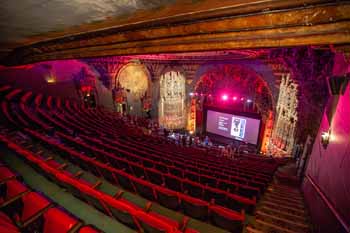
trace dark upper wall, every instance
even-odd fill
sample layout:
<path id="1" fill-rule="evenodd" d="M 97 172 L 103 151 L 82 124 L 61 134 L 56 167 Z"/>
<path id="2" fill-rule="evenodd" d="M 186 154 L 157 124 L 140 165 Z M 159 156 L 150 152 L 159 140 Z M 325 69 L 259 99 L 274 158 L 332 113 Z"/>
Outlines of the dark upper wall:
<path id="1" fill-rule="evenodd" d="M 31 65 L 11 68 L 1 67 L 0 70 L 0 85 L 8 84 L 14 87 L 30 90 L 35 92 L 58 97 L 62 97 L 76 99 L 78 100 L 79 98 L 74 82 L 74 76 L 78 74 L 84 68 L 88 74 L 96 78 L 95 85 L 97 93 L 97 102 L 101 105 L 111 108 L 113 107 L 111 91 L 104 87 L 98 79 L 98 73 L 92 69 L 86 64 L 77 60 L 67 60 L 63 61 L 57 61 L 38 63 Z M 54 83 L 48 83 L 47 79 L 50 75 L 54 76 L 56 80 Z"/>

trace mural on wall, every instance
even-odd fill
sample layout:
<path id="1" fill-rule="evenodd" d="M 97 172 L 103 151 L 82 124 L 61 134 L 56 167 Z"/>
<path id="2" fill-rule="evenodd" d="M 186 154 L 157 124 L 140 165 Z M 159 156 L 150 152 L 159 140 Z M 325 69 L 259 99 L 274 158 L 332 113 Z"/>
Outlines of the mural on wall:
<path id="1" fill-rule="evenodd" d="M 170 71 L 163 74 L 160 78 L 160 90 L 159 113 L 159 121 L 160 125 L 170 129 L 176 129 L 185 128 L 186 124 L 185 95 L 186 91 L 185 84 L 186 79 L 180 72 L 174 71 Z"/>
<path id="2" fill-rule="evenodd" d="M 280 86 L 280 91 L 277 103 L 276 110 L 276 119 L 275 124 L 270 142 L 269 149 L 269 154 L 285 154 L 290 155 L 294 146 L 296 125 L 298 120 L 297 108 L 298 106 L 298 100 L 297 96 L 298 92 L 298 85 L 290 78 L 290 74 L 286 73 L 282 78 Z"/>
<path id="3" fill-rule="evenodd" d="M 125 92 L 126 96 L 126 100 L 128 108 L 128 113 L 132 115 L 139 116 L 143 116 L 143 100 L 149 95 L 150 95 L 149 91 L 150 87 L 149 77 L 147 69 L 143 65 L 136 62 L 128 64 L 121 68 L 116 81 Z"/>

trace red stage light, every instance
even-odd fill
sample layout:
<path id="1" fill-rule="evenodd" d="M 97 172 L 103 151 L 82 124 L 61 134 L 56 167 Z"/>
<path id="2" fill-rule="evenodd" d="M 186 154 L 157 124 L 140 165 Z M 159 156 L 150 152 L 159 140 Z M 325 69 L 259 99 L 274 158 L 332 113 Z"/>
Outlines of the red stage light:
<path id="1" fill-rule="evenodd" d="M 225 101 L 229 98 L 228 97 L 225 93 L 223 96 L 222 94 L 222 100 Z"/>
<path id="2" fill-rule="evenodd" d="M 236 95 L 235 97 L 234 95 L 233 100 L 236 101 L 237 99 Z"/>

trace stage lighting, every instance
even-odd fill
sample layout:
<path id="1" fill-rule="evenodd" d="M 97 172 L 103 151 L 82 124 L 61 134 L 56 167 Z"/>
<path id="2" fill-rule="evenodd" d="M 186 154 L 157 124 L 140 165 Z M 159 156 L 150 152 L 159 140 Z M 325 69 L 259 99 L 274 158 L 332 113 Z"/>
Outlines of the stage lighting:
<path id="1" fill-rule="evenodd" d="M 235 97 L 234 95 L 233 100 L 236 101 L 237 99 L 236 95 Z"/>
<path id="2" fill-rule="evenodd" d="M 223 95 L 222 96 L 222 100 L 226 101 L 228 98 L 229 97 L 225 94 Z"/>
<path id="3" fill-rule="evenodd" d="M 243 97 L 239 100 L 243 101 L 245 99 Z"/>
<path id="4" fill-rule="evenodd" d="M 247 99 L 247 103 L 251 103 L 253 101 L 251 99 Z"/>
<path id="5" fill-rule="evenodd" d="M 195 94 L 191 92 L 190 91 L 189 95 L 192 96 Z"/>

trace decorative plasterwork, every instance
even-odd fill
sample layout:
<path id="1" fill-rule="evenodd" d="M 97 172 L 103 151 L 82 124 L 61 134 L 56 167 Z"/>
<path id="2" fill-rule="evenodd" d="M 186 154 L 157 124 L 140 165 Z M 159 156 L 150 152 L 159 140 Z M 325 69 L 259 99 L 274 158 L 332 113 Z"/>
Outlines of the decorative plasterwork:
<path id="1" fill-rule="evenodd" d="M 136 21 L 123 22 L 110 27 L 92 31 L 45 40 L 16 48 L 3 60 L 3 64 L 12 65 L 24 64 L 47 60 L 81 58 L 101 56 L 171 53 L 235 49 L 283 47 L 306 45 L 346 44 L 350 42 L 350 3 L 338 1 L 315 1 L 250 1 L 245 4 L 234 4 L 227 7 L 198 11 L 188 8 L 181 14 L 173 14 L 176 12 L 169 12 L 161 17 L 155 12 L 153 17 L 143 18 Z M 312 2 L 313 5 L 305 6 L 305 2 Z"/>
<path id="2" fill-rule="evenodd" d="M 280 91 L 277 103 L 276 110 L 276 119 L 272 135 L 270 149 L 281 149 L 276 153 L 280 154 L 283 152 L 288 155 L 291 153 L 294 145 L 295 137 L 295 131 L 298 120 L 298 115 L 297 111 L 298 103 L 298 86 L 291 78 L 289 73 L 285 73 L 282 77 L 280 87 Z"/>
<path id="3" fill-rule="evenodd" d="M 185 84 L 185 78 L 180 72 L 174 71 L 170 71 L 163 74 L 160 79 L 160 90 L 159 113 L 159 121 L 160 125 L 170 129 L 180 129 L 186 127 L 186 112 L 185 97 L 186 93 Z"/>

